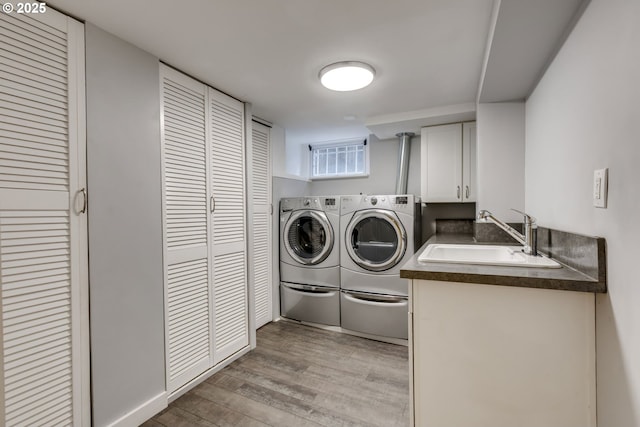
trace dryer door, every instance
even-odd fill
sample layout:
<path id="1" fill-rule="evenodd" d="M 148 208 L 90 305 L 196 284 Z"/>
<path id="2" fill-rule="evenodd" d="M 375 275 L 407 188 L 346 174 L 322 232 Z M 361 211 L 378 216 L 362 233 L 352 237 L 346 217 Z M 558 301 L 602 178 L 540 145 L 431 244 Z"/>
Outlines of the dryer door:
<path id="1" fill-rule="evenodd" d="M 285 225 L 283 232 L 283 237 L 284 245 L 289 255 L 297 262 L 304 265 L 315 265 L 320 263 L 327 258 L 334 246 L 334 234 L 333 229 L 325 213 L 320 211 L 310 210 L 299 210 L 293 212 Z"/>
<path id="2" fill-rule="evenodd" d="M 391 211 L 379 209 L 366 209 L 355 213 L 346 229 L 345 238 L 346 248 L 349 255 L 356 264 L 369 271 L 383 271 L 392 268 L 401 260 L 405 253 L 407 244 L 406 231 L 396 214 Z"/>

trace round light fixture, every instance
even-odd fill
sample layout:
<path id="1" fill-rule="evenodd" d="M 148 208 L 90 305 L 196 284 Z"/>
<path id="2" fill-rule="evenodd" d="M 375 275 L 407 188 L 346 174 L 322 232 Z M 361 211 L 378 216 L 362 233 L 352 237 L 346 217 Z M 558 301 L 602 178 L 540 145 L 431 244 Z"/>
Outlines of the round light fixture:
<path id="1" fill-rule="evenodd" d="M 319 76 L 322 85 L 331 90 L 338 91 L 351 91 L 363 88 L 369 85 L 373 80 L 376 71 L 369 65 L 365 63 L 354 61 L 344 61 L 331 64 L 326 66 L 320 71 Z"/>

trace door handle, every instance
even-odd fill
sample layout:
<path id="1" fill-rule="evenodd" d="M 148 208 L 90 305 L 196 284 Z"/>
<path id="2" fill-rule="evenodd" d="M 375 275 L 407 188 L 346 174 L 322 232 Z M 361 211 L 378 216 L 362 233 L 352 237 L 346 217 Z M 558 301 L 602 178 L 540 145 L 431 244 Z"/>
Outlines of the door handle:
<path id="1" fill-rule="evenodd" d="M 215 212 L 216 202 L 215 203 L 215 199 L 212 195 L 210 198 L 210 212 L 213 213 Z"/>
<path id="2" fill-rule="evenodd" d="M 466 186 L 465 187 L 465 191 L 466 199 L 469 199 L 470 191 L 470 189 L 468 185 Z"/>
<path id="3" fill-rule="evenodd" d="M 457 199 L 460 199 L 461 197 L 461 187 L 459 186 L 457 186 Z"/>
<path id="4" fill-rule="evenodd" d="M 82 194 L 83 198 L 82 204 L 82 208 L 78 211 L 78 214 L 82 214 L 86 213 L 88 205 L 88 197 L 86 188 L 81 188 L 83 189 L 78 190 L 76 194 L 76 201 L 79 194 Z"/>

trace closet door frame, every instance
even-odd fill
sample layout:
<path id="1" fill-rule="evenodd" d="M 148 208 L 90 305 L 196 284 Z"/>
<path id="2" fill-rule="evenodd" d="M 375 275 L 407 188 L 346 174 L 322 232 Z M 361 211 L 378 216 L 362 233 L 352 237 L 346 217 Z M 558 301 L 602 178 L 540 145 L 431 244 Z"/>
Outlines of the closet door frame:
<path id="1" fill-rule="evenodd" d="M 72 297 L 72 319 L 73 335 L 81 344 L 74 349 L 74 358 L 81 361 L 74 382 L 74 393 L 73 400 L 80 403 L 74 409 L 74 419 L 81 419 L 81 425 L 91 425 L 91 397 L 90 344 L 88 232 L 88 211 L 89 207 L 87 179 L 87 164 L 86 144 L 87 140 L 86 123 L 85 46 L 85 25 L 67 16 L 69 43 L 69 81 L 76 81 L 76 85 L 69 85 L 69 100 L 76 100 L 69 103 L 70 143 L 75 140 L 76 149 L 70 153 L 70 163 L 76 167 L 70 169 L 70 182 L 76 182 L 75 188 L 70 191 L 71 227 L 76 229 L 75 245 L 71 244 L 71 261 L 76 260 L 77 268 L 72 268 L 72 282 L 76 281 L 79 285 L 72 288 L 75 293 Z"/>

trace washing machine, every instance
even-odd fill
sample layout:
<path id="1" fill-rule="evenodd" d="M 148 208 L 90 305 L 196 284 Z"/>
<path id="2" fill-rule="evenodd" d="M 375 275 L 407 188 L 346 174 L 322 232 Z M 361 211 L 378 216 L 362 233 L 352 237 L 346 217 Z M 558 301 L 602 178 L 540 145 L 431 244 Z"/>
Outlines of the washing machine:
<path id="1" fill-rule="evenodd" d="M 280 202 L 280 289 L 281 315 L 291 319 L 332 326 L 339 326 L 340 322 L 340 271 L 339 240 L 340 196 L 321 196 L 319 197 L 284 198 Z"/>
<path id="2" fill-rule="evenodd" d="M 340 255 L 341 307 L 341 328 L 376 336 L 403 339 L 408 339 L 408 281 L 399 277 L 401 267 L 421 245 L 421 218 L 420 199 L 412 195 L 341 196 L 340 235 L 342 239 Z"/>

